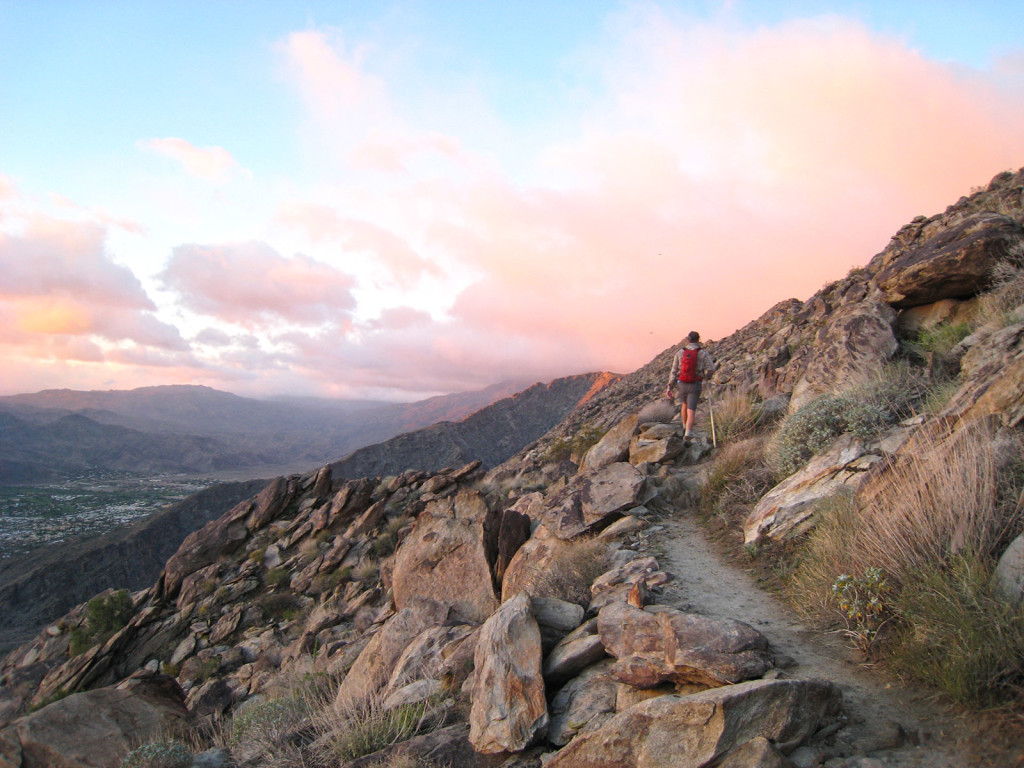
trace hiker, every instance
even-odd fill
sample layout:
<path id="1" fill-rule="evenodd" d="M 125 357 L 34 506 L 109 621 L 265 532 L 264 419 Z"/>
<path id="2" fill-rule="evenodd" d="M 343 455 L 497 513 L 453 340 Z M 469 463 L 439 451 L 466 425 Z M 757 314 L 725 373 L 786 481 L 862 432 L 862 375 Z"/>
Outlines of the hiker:
<path id="1" fill-rule="evenodd" d="M 717 367 L 715 360 L 700 342 L 699 332 L 691 331 L 688 335 L 686 344 L 673 358 L 666 395 L 671 400 L 675 394 L 681 401 L 681 422 L 685 427 L 685 439 L 691 437 L 695 412 L 702 389 L 702 382 L 713 374 Z"/>

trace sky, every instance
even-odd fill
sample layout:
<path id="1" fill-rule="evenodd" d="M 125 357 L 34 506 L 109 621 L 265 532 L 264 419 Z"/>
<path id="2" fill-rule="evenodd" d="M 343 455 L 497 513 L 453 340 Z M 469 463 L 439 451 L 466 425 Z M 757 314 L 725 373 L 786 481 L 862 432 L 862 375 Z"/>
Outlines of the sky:
<path id="1" fill-rule="evenodd" d="M 695 329 L 706 339 L 723 338 L 787 297 L 802 299 L 868 261 L 914 216 L 935 214 L 1003 171 L 1024 167 L 1024 15 L 1013 1 L 717 2 L 586 0 L 265 0 L 0 1 L 0 395 L 51 389 L 121 389 L 164 384 L 200 384 L 251 397 L 288 395 L 409 400 L 524 378 L 540 381 L 590 371 L 631 372 Z"/>

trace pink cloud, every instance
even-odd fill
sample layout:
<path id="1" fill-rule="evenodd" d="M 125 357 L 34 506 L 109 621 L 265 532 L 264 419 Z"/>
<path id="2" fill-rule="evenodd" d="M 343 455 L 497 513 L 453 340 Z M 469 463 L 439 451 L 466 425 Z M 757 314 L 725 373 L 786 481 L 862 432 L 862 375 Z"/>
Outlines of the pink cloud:
<path id="1" fill-rule="evenodd" d="M 197 147 L 182 138 L 169 137 L 156 139 L 140 140 L 138 146 L 173 159 L 180 163 L 190 175 L 209 181 L 224 181 L 236 172 L 250 178 L 252 173 L 240 166 L 231 153 L 221 147 Z"/>
<path id="2" fill-rule="evenodd" d="M 303 324 L 330 323 L 335 326 L 346 327 L 355 302 L 352 292 L 354 281 L 350 277 L 326 264 L 301 254 L 286 259 L 265 243 L 251 242 L 234 245 L 208 246 L 191 244 L 176 247 L 161 277 L 166 285 L 178 292 L 183 305 L 196 312 L 250 328 L 270 326 L 285 321 Z"/>
<path id="3" fill-rule="evenodd" d="M 105 230 L 97 224 L 69 222 L 38 216 L 29 221 L 23 234 L 15 235 L 0 232 L 0 297 L 23 297 L 59 295 L 75 296 L 76 300 L 106 306 L 115 306 L 150 310 L 154 306 L 131 270 L 114 262 L 105 250 Z"/>
<path id="4" fill-rule="evenodd" d="M 367 221 L 343 217 L 326 205 L 290 204 L 283 207 L 278 216 L 279 221 L 303 231 L 314 241 L 337 241 L 344 246 L 346 253 L 358 254 L 362 258 L 367 258 L 384 269 L 399 285 L 407 287 L 426 274 L 439 274 L 440 270 L 435 264 L 419 255 L 399 234 Z"/>
<path id="5" fill-rule="evenodd" d="M 358 114 L 362 119 L 386 109 L 385 86 L 381 80 L 365 71 L 364 58 L 368 52 L 365 47 L 347 48 L 339 36 L 316 31 L 305 31 L 292 34 L 279 46 L 292 73 L 311 109 L 322 118 L 336 119 L 344 115 Z"/>

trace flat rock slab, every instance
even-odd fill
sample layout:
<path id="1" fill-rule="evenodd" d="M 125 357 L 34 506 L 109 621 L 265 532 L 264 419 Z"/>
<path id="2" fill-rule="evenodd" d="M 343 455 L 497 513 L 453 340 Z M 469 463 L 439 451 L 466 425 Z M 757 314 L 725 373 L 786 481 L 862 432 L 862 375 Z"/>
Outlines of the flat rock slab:
<path id="1" fill-rule="evenodd" d="M 594 731 L 581 733 L 545 765 L 550 768 L 705 768 L 735 748 L 758 737 L 770 740 L 784 753 L 796 748 L 839 710 L 842 699 L 841 691 L 829 682 L 813 680 L 758 680 L 706 691 L 688 696 L 665 695 L 642 702 L 619 714 Z"/>
<path id="2" fill-rule="evenodd" d="M 612 670 L 615 679 L 639 688 L 652 688 L 664 682 L 720 686 L 760 677 L 772 666 L 767 639 L 753 627 L 742 622 L 661 608 L 656 612 L 645 611 L 621 602 L 614 602 L 602 609 L 598 617 L 599 632 L 607 652 L 618 659 Z"/>

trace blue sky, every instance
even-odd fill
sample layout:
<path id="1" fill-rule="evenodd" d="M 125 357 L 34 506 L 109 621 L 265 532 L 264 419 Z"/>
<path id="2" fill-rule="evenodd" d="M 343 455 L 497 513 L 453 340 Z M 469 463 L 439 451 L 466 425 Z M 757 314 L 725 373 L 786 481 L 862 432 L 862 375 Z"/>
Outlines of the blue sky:
<path id="1" fill-rule="evenodd" d="M 917 214 L 934 214 L 995 174 L 1024 164 L 1024 20 L 1011 2 L 306 2 L 0 2 L 0 352 L 8 362 L 0 392 L 198 382 L 240 393 L 414 398 L 523 375 L 542 379 L 594 369 L 631 370 L 698 327 L 709 337 L 724 336 L 784 298 L 802 298 L 875 255 L 899 226 Z"/>

